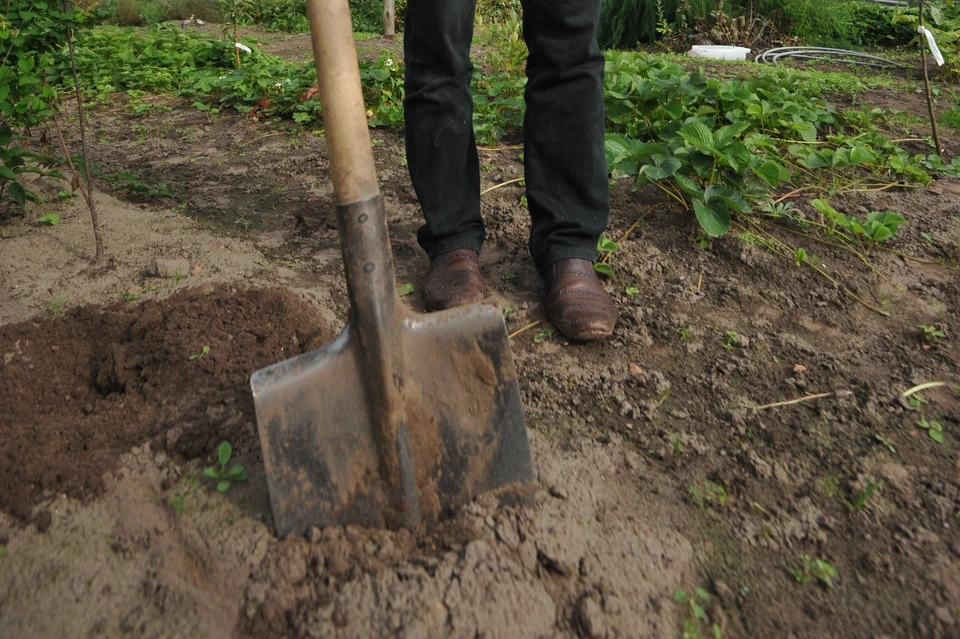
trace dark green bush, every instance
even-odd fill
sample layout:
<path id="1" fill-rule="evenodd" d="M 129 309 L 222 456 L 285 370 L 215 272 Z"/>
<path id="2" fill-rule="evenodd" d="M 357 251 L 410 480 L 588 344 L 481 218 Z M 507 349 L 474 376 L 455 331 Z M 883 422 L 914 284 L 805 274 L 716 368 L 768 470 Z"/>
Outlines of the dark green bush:
<path id="1" fill-rule="evenodd" d="M 350 0 L 349 4 L 353 21 L 354 32 L 382 33 L 382 21 L 383 7 L 382 0 Z"/>
<path id="2" fill-rule="evenodd" d="M 147 26 L 170 20 L 183 20 L 191 16 L 209 22 L 217 22 L 221 20 L 217 0 L 109 0 L 99 5 L 107 17 L 107 21 L 124 26 Z"/>
<path id="3" fill-rule="evenodd" d="M 634 48 L 638 42 L 648 43 L 657 40 L 658 10 L 662 11 L 665 20 L 672 23 L 681 0 L 603 0 L 598 36 L 602 48 Z"/>

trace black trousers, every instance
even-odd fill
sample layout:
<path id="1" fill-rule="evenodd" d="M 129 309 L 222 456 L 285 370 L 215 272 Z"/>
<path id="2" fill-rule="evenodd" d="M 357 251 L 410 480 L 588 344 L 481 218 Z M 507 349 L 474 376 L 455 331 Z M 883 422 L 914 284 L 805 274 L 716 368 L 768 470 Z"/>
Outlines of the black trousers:
<path id="1" fill-rule="evenodd" d="M 597 240 L 609 221 L 609 197 L 604 148 L 603 58 L 596 39 L 601 0 L 523 0 L 523 33 L 528 49 L 524 129 L 524 157 L 527 197 L 532 222 L 529 248 L 536 267 L 541 273 L 555 260 L 571 257 L 595 260 Z M 408 0 L 404 31 L 406 152 L 410 175 L 426 221 L 417 239 L 430 258 L 457 248 L 481 249 L 485 234 L 480 212 L 480 176 L 473 126 L 470 86 L 473 68 L 469 55 L 477 0 Z"/>

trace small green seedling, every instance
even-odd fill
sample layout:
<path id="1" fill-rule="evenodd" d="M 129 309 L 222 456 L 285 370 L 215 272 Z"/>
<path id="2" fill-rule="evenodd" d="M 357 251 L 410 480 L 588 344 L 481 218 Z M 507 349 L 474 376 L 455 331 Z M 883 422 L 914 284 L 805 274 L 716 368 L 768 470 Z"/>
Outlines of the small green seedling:
<path id="1" fill-rule="evenodd" d="M 805 249 L 801 248 L 797 248 L 794 252 L 794 260 L 797 267 L 801 266 L 807 259 L 807 253 Z"/>
<path id="2" fill-rule="evenodd" d="M 679 334 L 681 342 L 688 342 L 691 338 L 691 327 L 688 325 L 681 326 L 675 327 L 675 331 Z"/>
<path id="3" fill-rule="evenodd" d="M 858 495 L 856 499 L 852 504 L 844 501 L 850 511 L 854 511 L 863 510 L 872 494 L 882 485 L 882 481 L 868 481 L 867 486 Z"/>
<path id="4" fill-rule="evenodd" d="M 809 555 L 804 554 L 800 556 L 802 562 L 802 566 L 790 568 L 790 572 L 798 583 L 806 585 L 814 578 L 828 588 L 832 587 L 833 579 L 837 579 L 838 573 L 834 567 L 826 561 L 819 559 L 811 559 Z"/>
<path id="5" fill-rule="evenodd" d="M 201 352 L 189 356 L 189 360 L 191 361 L 199 359 L 207 355 L 210 351 L 210 346 L 204 345 L 201 350 Z"/>
<path id="6" fill-rule="evenodd" d="M 542 343 L 551 339 L 553 334 L 553 329 L 547 328 L 542 328 L 535 332 L 533 336 L 533 341 L 536 345 Z"/>
<path id="7" fill-rule="evenodd" d="M 630 297 L 631 297 L 635 296 L 639 294 L 639 290 L 635 287 L 627 287 L 625 290 L 625 294 Z"/>
<path id="8" fill-rule="evenodd" d="M 619 245 L 605 236 L 601 236 L 598 241 L 597 247 L 597 251 L 602 254 L 611 254 L 619 249 Z M 596 272 L 601 275 L 612 278 L 614 274 L 612 267 L 605 263 L 601 262 L 597 262 L 594 266 Z"/>
<path id="9" fill-rule="evenodd" d="M 6 547 L 4 546 L 0 546 L 0 559 L 2 559 L 7 553 L 8 552 Z"/>
<path id="10" fill-rule="evenodd" d="M 944 443 L 943 429 L 942 424 L 938 421 L 922 418 L 916 423 L 920 428 L 926 430 L 929 437 L 938 443 Z"/>
<path id="11" fill-rule="evenodd" d="M 200 485 L 199 481 L 195 476 L 189 475 L 185 475 L 178 484 L 172 493 L 168 496 L 167 501 L 173 509 L 176 514 L 180 515 L 184 513 L 186 509 L 185 499 L 193 494 Z"/>
<path id="12" fill-rule="evenodd" d="M 928 404 L 928 401 L 924 398 L 920 392 L 918 392 L 911 395 L 908 399 L 908 403 L 911 408 L 915 410 L 919 409 L 922 405 Z"/>
<path id="13" fill-rule="evenodd" d="M 4 228 L 0 228 L 0 239 L 7 239 L 10 237 L 10 233 L 8 229 Z"/>
<path id="14" fill-rule="evenodd" d="M 217 490 L 222 493 L 228 490 L 233 482 L 241 482 L 247 480 L 247 475 L 243 466 L 238 464 L 233 466 L 228 469 L 228 465 L 232 455 L 232 447 L 229 442 L 225 441 L 218 446 L 218 462 L 219 466 L 211 466 L 204 469 L 204 476 L 217 481 Z"/>
<path id="15" fill-rule="evenodd" d="M 514 280 L 516 276 L 513 272 L 509 271 L 504 271 L 501 277 L 504 282 L 510 282 Z"/>
<path id="16" fill-rule="evenodd" d="M 936 340 L 945 338 L 946 336 L 945 332 L 938 325 L 924 325 L 922 324 L 917 326 L 923 333 L 924 339 L 929 343 L 935 343 Z"/>
<path id="17" fill-rule="evenodd" d="M 182 280 L 186 278 L 186 275 L 180 273 L 179 269 L 176 269 L 173 275 L 173 279 L 175 283 L 175 284 L 179 284 Z"/>
<path id="18" fill-rule="evenodd" d="M 878 442 L 882 444 L 893 454 L 897 454 L 897 451 L 891 439 L 885 438 L 879 434 L 875 434 L 875 438 Z"/>
<path id="19" fill-rule="evenodd" d="M 131 293 L 129 294 L 124 294 L 123 298 L 125 302 L 132 302 L 137 301 L 140 297 L 140 295 L 136 293 Z"/>
<path id="20" fill-rule="evenodd" d="M 727 492 L 722 485 L 705 479 L 702 490 L 694 485 L 689 486 L 688 490 L 695 505 L 701 508 L 703 508 L 707 502 L 714 503 L 721 507 L 726 505 L 728 498 Z"/>
<path id="21" fill-rule="evenodd" d="M 677 589 L 674 594 L 675 601 L 681 604 L 688 604 L 692 618 L 685 619 L 682 639 L 701 639 L 705 636 L 701 634 L 701 625 L 706 619 L 706 612 L 705 607 L 711 597 L 703 588 L 697 587 L 692 595 L 681 589 Z M 709 636 L 715 639 L 722 639 L 722 629 L 716 624 L 711 624 Z"/>
<path id="22" fill-rule="evenodd" d="M 402 297 L 409 295 L 414 292 L 415 288 L 413 284 L 407 283 L 397 287 L 397 296 Z"/>
<path id="23" fill-rule="evenodd" d="M 508 306 L 503 309 L 503 314 L 504 318 L 508 317 L 513 311 L 513 307 Z"/>
<path id="24" fill-rule="evenodd" d="M 673 455 L 678 458 L 682 453 L 682 441 L 677 433 L 672 433 Z"/>
<path id="25" fill-rule="evenodd" d="M 733 350 L 733 348 L 741 343 L 741 339 L 736 331 L 729 330 L 725 332 L 726 340 L 723 346 L 726 350 L 731 351 Z"/>
<path id="26" fill-rule="evenodd" d="M 867 486 L 857 495 L 856 499 L 852 502 L 847 499 L 840 485 L 840 480 L 836 477 L 831 476 L 823 478 L 824 490 L 829 498 L 838 498 L 847 508 L 851 512 L 862 510 L 866 505 L 869 499 L 876 490 L 882 485 L 882 481 L 876 481 L 868 480 Z"/>
<path id="27" fill-rule="evenodd" d="M 48 310 L 51 314 L 56 315 L 63 312 L 68 299 L 65 295 L 61 294 L 53 298 L 47 305 Z"/>
<path id="28" fill-rule="evenodd" d="M 56 226 L 60 224 L 60 218 L 57 214 L 52 212 L 48 212 L 38 218 L 37 223 L 41 225 Z"/>

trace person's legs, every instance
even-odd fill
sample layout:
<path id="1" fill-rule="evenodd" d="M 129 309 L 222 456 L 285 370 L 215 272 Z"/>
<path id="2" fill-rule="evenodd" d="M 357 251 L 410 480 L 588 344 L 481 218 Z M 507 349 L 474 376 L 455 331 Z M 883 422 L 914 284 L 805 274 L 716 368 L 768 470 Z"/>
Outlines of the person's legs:
<path id="1" fill-rule="evenodd" d="M 418 241 L 431 259 L 455 249 L 469 248 L 479 252 L 484 239 L 484 229 L 480 214 L 479 165 L 474 136 L 470 84 L 473 68 L 469 56 L 475 15 L 476 0 L 409 0 L 406 8 L 404 39 L 406 97 L 404 101 L 407 161 L 412 182 L 426 221 L 418 233 Z"/>
<path id="2" fill-rule="evenodd" d="M 606 228 L 609 214 L 609 196 L 604 145 L 603 57 L 596 40 L 601 0 L 523 0 L 524 20 L 524 37 L 529 49 L 527 65 L 526 110 L 524 129 L 525 176 L 532 223 L 529 248 L 537 270 L 544 274 L 551 263 L 566 258 L 595 259 L 598 238 Z"/>
<path id="3" fill-rule="evenodd" d="M 524 0 L 524 37 L 529 49 L 527 65 L 526 110 L 524 125 L 526 186 L 531 217 L 530 253 L 537 268 L 547 283 L 545 306 L 550 320 L 566 337 L 583 342 L 612 335 L 616 320 L 616 308 L 594 272 L 597 242 L 609 219 L 609 191 L 604 148 L 604 60 L 596 40 L 601 0 Z"/>

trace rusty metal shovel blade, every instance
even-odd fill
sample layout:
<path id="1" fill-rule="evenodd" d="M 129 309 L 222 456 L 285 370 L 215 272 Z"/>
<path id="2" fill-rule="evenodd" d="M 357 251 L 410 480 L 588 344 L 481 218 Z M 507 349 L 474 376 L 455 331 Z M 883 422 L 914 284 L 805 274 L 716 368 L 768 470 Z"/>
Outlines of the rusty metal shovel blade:
<path id="1" fill-rule="evenodd" d="M 499 489 L 503 500 L 528 501 L 533 472 L 515 369 L 502 314 L 495 308 L 476 305 L 427 316 L 409 312 L 397 296 L 389 234 L 373 158 L 347 0 L 307 0 L 329 160 L 337 204 L 337 220 L 351 309 L 346 327 L 331 345 L 255 372 L 251 380 L 268 485 L 278 534 L 303 533 L 310 527 L 352 523 L 373 527 L 411 527 L 433 522 L 485 491 Z"/>
<path id="2" fill-rule="evenodd" d="M 497 488 L 503 501 L 527 501 L 533 473 L 516 376 L 501 313 L 493 307 L 474 306 L 425 316 L 409 314 L 402 318 L 399 335 L 407 357 L 401 394 L 388 400 L 400 404 L 404 414 L 393 442 L 398 468 L 385 468 L 381 454 L 383 411 L 391 409 L 369 399 L 369 381 L 379 373 L 365 369 L 362 339 L 354 325 L 349 324 L 332 344 L 256 372 L 252 382 L 268 484 L 278 535 L 306 532 L 310 527 L 353 523 L 375 528 L 436 522 L 482 493 Z"/>

